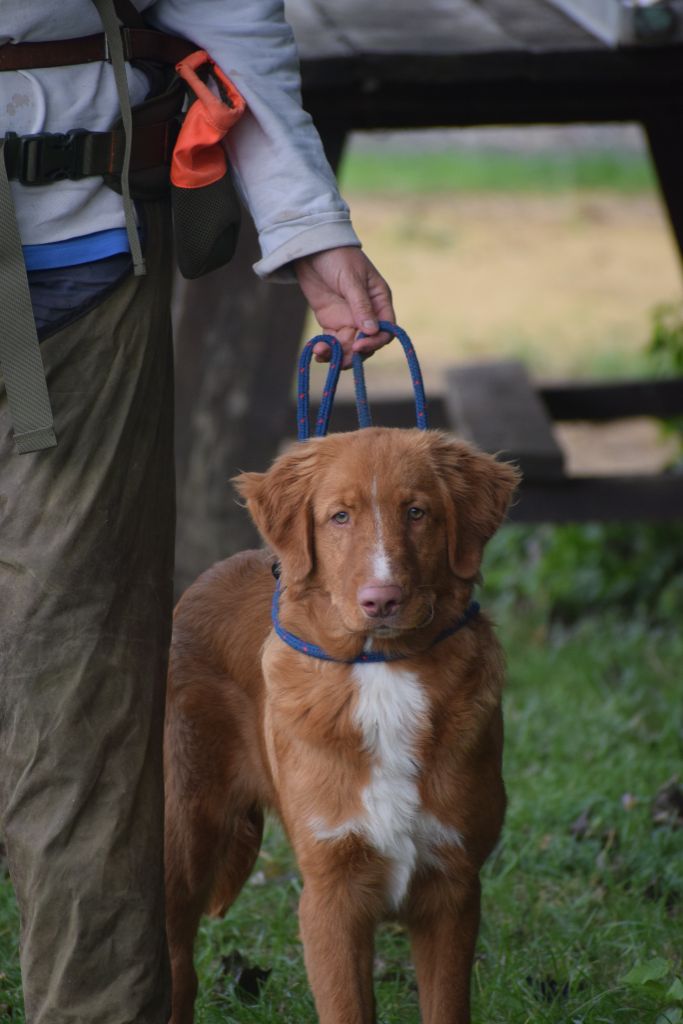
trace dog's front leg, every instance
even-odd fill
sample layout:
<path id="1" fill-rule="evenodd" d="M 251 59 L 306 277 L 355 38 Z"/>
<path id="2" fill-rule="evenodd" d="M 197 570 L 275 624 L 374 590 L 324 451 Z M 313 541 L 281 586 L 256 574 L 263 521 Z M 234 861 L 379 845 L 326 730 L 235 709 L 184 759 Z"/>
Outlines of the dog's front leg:
<path id="1" fill-rule="evenodd" d="M 456 909 L 450 901 L 442 900 L 440 905 L 431 898 L 428 906 L 410 925 L 410 935 L 418 983 L 422 1024 L 470 1024 L 470 978 L 480 916 L 480 882 L 476 877 L 468 887 Z"/>
<path id="2" fill-rule="evenodd" d="M 374 1024 L 375 1016 L 372 977 L 374 942 L 374 922 L 367 912 L 367 908 L 359 904 L 357 893 L 352 894 L 342 885 L 333 892 L 331 887 L 305 881 L 299 910 L 300 924 L 307 974 L 314 997 L 320 1024 Z"/>

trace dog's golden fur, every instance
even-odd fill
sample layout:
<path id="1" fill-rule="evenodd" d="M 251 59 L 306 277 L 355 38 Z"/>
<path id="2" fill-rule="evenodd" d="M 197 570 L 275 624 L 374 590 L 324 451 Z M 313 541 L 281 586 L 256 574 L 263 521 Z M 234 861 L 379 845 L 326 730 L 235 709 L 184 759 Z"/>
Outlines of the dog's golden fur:
<path id="1" fill-rule="evenodd" d="M 168 934 L 173 966 L 174 1024 L 190 1024 L 196 987 L 191 951 L 201 913 L 225 914 L 249 875 L 260 846 L 263 808 L 277 811 L 291 840 L 304 881 L 299 918 L 307 969 L 321 1024 L 372 1024 L 372 949 L 375 924 L 390 913 L 406 924 L 411 935 L 424 1024 L 469 1023 L 469 977 L 479 917 L 479 870 L 499 836 L 506 800 L 501 776 L 503 656 L 484 613 L 454 635 L 434 645 L 437 636 L 465 612 L 478 574 L 484 545 L 502 522 L 517 481 L 516 470 L 440 433 L 372 428 L 305 442 L 279 458 L 267 474 L 243 474 L 236 482 L 256 523 L 282 566 L 281 616 L 284 627 L 342 660 L 354 658 L 365 646 L 406 657 L 392 664 L 359 667 L 309 658 L 285 645 L 271 630 L 272 554 L 248 551 L 212 567 L 187 591 L 176 609 L 166 720 L 166 785 Z M 401 603 L 388 617 L 370 617 L 357 598 L 371 573 L 378 532 Z"/>

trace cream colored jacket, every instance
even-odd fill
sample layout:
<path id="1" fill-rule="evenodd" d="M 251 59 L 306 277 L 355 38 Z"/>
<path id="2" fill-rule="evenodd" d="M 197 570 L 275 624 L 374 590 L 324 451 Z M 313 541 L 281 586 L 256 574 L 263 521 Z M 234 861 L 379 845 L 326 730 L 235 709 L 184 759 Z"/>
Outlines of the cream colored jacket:
<path id="1" fill-rule="evenodd" d="M 231 133 L 228 146 L 237 185 L 259 232 L 262 257 L 254 268 L 260 276 L 274 275 L 294 258 L 336 246 L 360 244 L 351 225 L 348 208 L 340 196 L 311 119 L 301 108 L 298 63 L 294 39 L 284 17 L 282 0 L 135 0 L 136 5 L 155 26 L 190 39 L 209 52 L 245 96 L 248 112 Z M 120 114 L 112 70 L 106 62 L 69 67 L 0 73 L 0 133 L 66 132 L 72 129 L 108 130 Z M 23 244 L 39 244 L 124 226 L 121 199 L 97 178 L 35 187 L 12 185 Z M 91 0 L 0 0 L 0 43 L 68 38 L 102 31 L 99 16 Z M 144 98 L 149 84 L 143 72 L 128 67 L 129 88 L 133 105 Z"/>

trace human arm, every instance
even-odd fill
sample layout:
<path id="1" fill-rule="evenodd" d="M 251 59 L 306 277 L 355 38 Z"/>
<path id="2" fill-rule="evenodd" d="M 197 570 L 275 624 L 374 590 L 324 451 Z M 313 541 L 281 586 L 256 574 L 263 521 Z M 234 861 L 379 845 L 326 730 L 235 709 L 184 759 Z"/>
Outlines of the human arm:
<path id="1" fill-rule="evenodd" d="M 298 60 L 291 31 L 284 20 L 282 0 L 192 0 L 159 0 L 146 12 L 160 28 L 186 36 L 209 52 L 246 98 L 247 113 L 228 135 L 227 146 L 236 183 L 257 227 L 263 256 L 254 268 L 259 275 L 276 280 L 297 279 L 323 330 L 335 332 L 345 348 L 345 366 L 350 363 L 352 349 L 369 353 L 389 339 L 378 331 L 377 319 L 394 320 L 389 287 L 363 253 L 312 122 L 301 106 Z M 315 356 L 325 360 L 330 350 L 320 344 Z M 372 337 L 356 341 L 358 330 Z"/>
<path id="2" fill-rule="evenodd" d="M 263 257 L 254 267 L 258 275 L 276 280 L 293 280 L 292 262 L 310 254 L 343 246 L 360 246 L 346 205 L 342 199 L 311 118 L 302 108 L 297 52 L 291 30 L 285 21 L 282 0 L 158 0 L 144 13 L 156 27 L 190 38 L 199 47 L 206 49 L 243 95 L 248 109 L 226 139 L 234 180 L 257 228 Z"/>

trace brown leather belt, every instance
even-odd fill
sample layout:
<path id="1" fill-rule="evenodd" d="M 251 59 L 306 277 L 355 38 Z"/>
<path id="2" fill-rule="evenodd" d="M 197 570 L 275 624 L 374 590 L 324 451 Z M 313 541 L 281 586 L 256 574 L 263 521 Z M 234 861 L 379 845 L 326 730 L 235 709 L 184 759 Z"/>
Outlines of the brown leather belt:
<path id="1" fill-rule="evenodd" d="M 0 71 L 12 71 L 37 68 L 74 65 L 99 61 L 107 61 L 109 57 L 105 35 L 101 33 L 72 39 L 0 45 Z M 141 60 L 155 61 L 174 65 L 196 49 L 196 45 L 184 39 L 151 29 L 122 27 L 121 33 L 126 61 Z"/>

